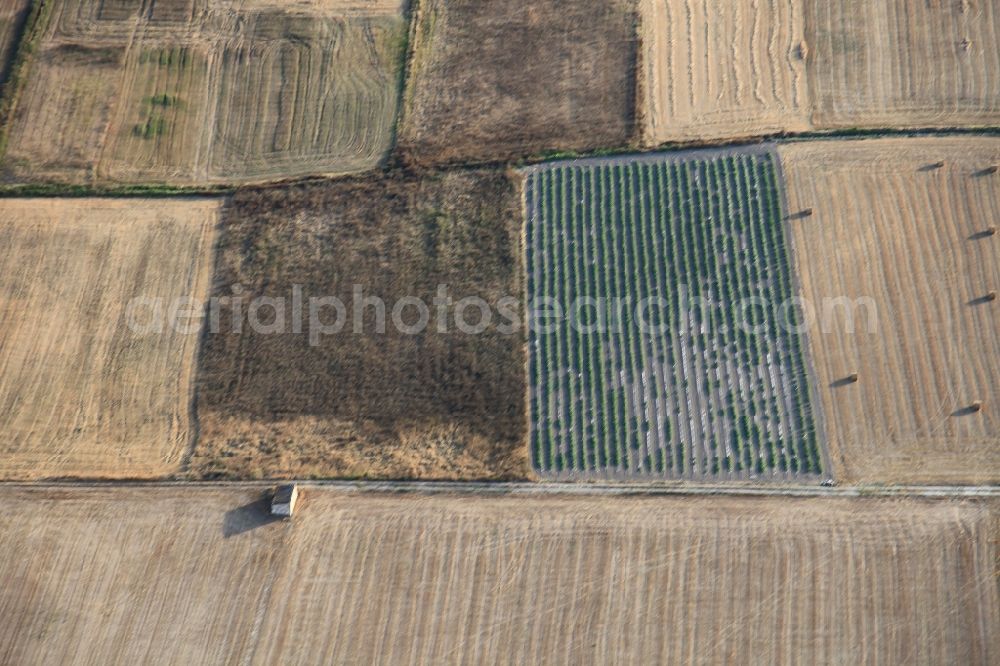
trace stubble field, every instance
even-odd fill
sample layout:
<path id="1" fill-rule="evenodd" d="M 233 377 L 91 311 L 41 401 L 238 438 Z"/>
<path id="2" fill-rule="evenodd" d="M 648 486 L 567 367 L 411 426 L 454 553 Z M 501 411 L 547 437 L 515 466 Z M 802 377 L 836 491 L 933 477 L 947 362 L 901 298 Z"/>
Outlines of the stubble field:
<path id="1" fill-rule="evenodd" d="M 84 200 L 21 199 L 0 201 L 0 350 L 0 429 L 0 477 L 21 479 L 51 477 L 156 477 L 177 472 L 193 436 L 190 418 L 193 376 L 198 334 L 175 333 L 168 326 L 161 335 L 128 329 L 128 304 L 132 298 L 163 299 L 165 308 L 177 297 L 191 297 L 200 305 L 207 294 L 218 205 L 216 201 Z M 154 325 L 150 309 L 145 306 L 133 313 L 139 326 Z"/>
<path id="2" fill-rule="evenodd" d="M 806 53 L 804 49 L 804 12 L 800 0 L 781 0 L 764 3 L 747 0 L 641 0 L 643 50 L 640 56 L 644 104 L 644 142 L 649 146 L 677 140 L 710 139 L 809 129 L 809 90 L 806 78 Z"/>
<path id="3" fill-rule="evenodd" d="M 792 212 L 813 208 L 813 215 L 791 222 L 803 294 L 817 310 L 818 322 L 808 331 L 836 477 L 846 482 L 921 483 L 997 483 L 1000 479 L 1000 420 L 997 391 L 1000 386 L 1000 308 L 987 295 L 1000 287 L 1000 234 L 986 235 L 1000 217 L 1000 176 L 987 170 L 1000 162 L 1000 140 L 980 137 L 800 143 L 779 148 Z M 854 308 L 852 327 L 845 307 L 834 307 L 829 318 L 823 315 L 828 299 L 872 299 Z M 846 380 L 857 373 L 857 383 Z"/>
<path id="4" fill-rule="evenodd" d="M 1000 642 L 996 576 L 998 517 L 996 502 L 855 499 L 733 498 L 581 498 L 353 495 L 308 486 L 294 523 L 270 521 L 258 491 L 250 489 L 169 488 L 29 489 L 10 487 L 0 492 L 0 616 L 0 660 L 9 663 L 140 661 L 152 653 L 162 660 L 187 663 L 384 662 L 468 663 L 517 662 L 730 663 L 748 655 L 767 663 L 995 663 Z"/>
<path id="5" fill-rule="evenodd" d="M 502 297 L 518 298 L 521 292 L 520 217 L 515 185 L 500 171 L 464 171 L 350 180 L 333 183 L 238 193 L 223 215 L 213 294 L 227 298 L 239 284 L 244 304 L 259 296 L 285 298 L 285 317 L 275 331 L 258 331 L 247 325 L 249 308 L 241 307 L 238 330 L 228 327 L 206 338 L 198 372 L 198 415 L 201 435 L 191 463 L 195 475 L 239 477 L 522 478 L 529 474 L 525 439 L 524 331 L 501 332 L 498 306 Z M 492 322 L 477 334 L 461 332 L 454 323 L 459 301 L 479 297 L 493 310 Z M 341 316 L 329 305 L 317 310 L 317 322 L 343 328 L 321 335 L 308 319 L 309 298 L 338 298 L 345 308 Z M 301 334 L 294 331 L 292 305 L 296 287 L 302 298 Z M 429 309 L 423 330 L 410 329 L 421 318 L 412 298 L 420 299 Z M 446 286 L 444 328 L 437 304 L 438 285 Z M 376 296 L 384 301 L 380 331 L 378 307 L 361 301 Z M 464 320 L 478 325 L 480 313 L 474 306 L 465 312 Z M 230 322 L 236 305 L 223 305 L 221 321 Z M 278 321 L 273 309 L 265 309 L 264 320 L 271 325 Z"/>
<path id="6" fill-rule="evenodd" d="M 512 0 L 508 2 L 483 2 L 479 0 L 421 0 L 417 3 L 409 77 L 402 116 L 399 149 L 407 159 L 424 164 L 472 161 L 496 161 L 555 150 L 581 150 L 626 145 L 632 133 L 635 116 L 635 9 L 631 0 L 611 0 L 607 2 L 563 2 L 559 0 Z"/>
<path id="7" fill-rule="evenodd" d="M 1000 51 L 993 46 L 1000 31 L 1000 12 L 992 1 L 912 2 L 905 0 L 779 0 L 774 2 L 702 0 L 640 0 L 642 48 L 640 82 L 644 144 L 653 146 L 672 141 L 712 140 L 790 132 L 849 128 L 976 127 L 1000 125 Z"/>
<path id="8" fill-rule="evenodd" d="M 23 88 L 18 91 L 3 168 L 8 179 L 29 180 L 195 183 L 263 181 L 308 174 L 347 174 L 376 166 L 390 149 L 397 109 L 406 25 L 402 3 L 378 2 L 364 9 L 356 2 L 295 3 L 101 2 L 94 0 L 65 0 L 48 5 Z"/>

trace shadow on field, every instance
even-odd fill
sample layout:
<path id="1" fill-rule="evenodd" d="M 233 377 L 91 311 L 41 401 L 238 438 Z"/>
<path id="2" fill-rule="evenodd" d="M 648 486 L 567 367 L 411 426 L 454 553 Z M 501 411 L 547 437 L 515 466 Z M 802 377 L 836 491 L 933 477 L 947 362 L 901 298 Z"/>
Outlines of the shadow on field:
<path id="1" fill-rule="evenodd" d="M 981 410 L 981 406 L 971 405 L 956 410 L 951 413 L 951 417 L 960 417 L 969 416 L 977 413 Z"/>
<path id="2" fill-rule="evenodd" d="M 988 238 L 995 235 L 997 233 L 995 228 L 989 228 L 974 233 L 969 236 L 968 240 L 972 241 L 981 240 Z"/>
<path id="3" fill-rule="evenodd" d="M 837 379 L 830 383 L 830 388 L 837 388 L 847 386 L 856 383 L 858 381 L 856 376 L 848 376 Z"/>
<path id="4" fill-rule="evenodd" d="M 225 538 L 237 535 L 274 523 L 283 521 L 280 517 L 275 516 L 270 513 L 270 498 L 266 496 L 226 512 L 223 522 L 223 533 Z"/>
<path id="5" fill-rule="evenodd" d="M 991 292 L 991 293 L 981 296 L 972 299 L 968 301 L 968 306 L 977 306 L 992 302 L 997 299 L 996 294 Z"/>

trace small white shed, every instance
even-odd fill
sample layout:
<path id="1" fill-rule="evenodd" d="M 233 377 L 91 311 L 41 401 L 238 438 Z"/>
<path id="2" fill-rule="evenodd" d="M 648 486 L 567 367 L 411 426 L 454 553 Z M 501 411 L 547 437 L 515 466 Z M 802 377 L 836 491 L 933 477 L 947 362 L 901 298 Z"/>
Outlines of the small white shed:
<path id="1" fill-rule="evenodd" d="M 288 484 L 277 487 L 272 499 L 271 508 L 272 515 L 287 517 L 292 517 L 298 497 L 298 489 L 296 484 Z"/>

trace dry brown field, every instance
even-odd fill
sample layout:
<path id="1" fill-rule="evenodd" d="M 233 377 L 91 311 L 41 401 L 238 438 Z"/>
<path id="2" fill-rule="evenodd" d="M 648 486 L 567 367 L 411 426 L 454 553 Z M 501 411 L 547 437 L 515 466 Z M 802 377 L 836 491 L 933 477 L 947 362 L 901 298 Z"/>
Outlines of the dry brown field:
<path id="1" fill-rule="evenodd" d="M 644 144 L 655 145 L 671 141 L 724 139 L 786 132 L 863 127 L 972 127 L 1000 125 L 1000 51 L 994 47 L 1000 28 L 1000 11 L 993 2 L 971 0 L 912 2 L 905 0 L 776 0 L 764 3 L 751 0 L 640 0 L 641 29 L 640 82 Z"/>
<path id="2" fill-rule="evenodd" d="M 813 215 L 791 221 L 797 267 L 804 296 L 818 309 L 818 323 L 808 332 L 835 476 L 849 482 L 924 483 L 1000 483 L 1000 306 L 983 298 L 1000 287 L 1000 234 L 983 234 L 1000 220 L 1000 176 L 983 170 L 1000 162 L 1000 138 L 971 137 L 835 141 L 789 144 L 779 149 L 787 186 L 788 209 L 792 214 L 812 207 Z M 845 308 L 835 308 L 829 318 L 822 315 L 828 298 L 871 299 L 868 306 L 855 308 L 853 327 Z M 859 375 L 856 384 L 843 381 L 851 374 Z"/>
<path id="3" fill-rule="evenodd" d="M 522 294 L 519 199 L 512 181 L 499 171 L 462 171 L 411 176 L 353 179 L 330 183 L 239 192 L 223 213 L 213 294 L 228 298 L 240 284 L 239 327 L 225 326 L 205 339 L 199 366 L 197 390 L 200 437 L 192 459 L 191 473 L 204 477 L 350 477 L 458 479 L 522 478 L 528 474 L 524 333 L 503 334 L 497 306 L 501 299 Z M 460 298 L 479 297 L 493 308 L 493 322 L 478 336 L 459 332 L 453 318 Z M 427 328 L 413 335 L 397 328 L 391 314 L 404 297 L 421 299 L 428 308 Z M 286 310 L 276 329 L 254 329 L 249 322 L 250 302 L 259 297 L 283 298 Z M 323 334 L 309 323 L 309 298 L 337 297 L 345 308 L 341 317 L 328 305 L 316 310 L 318 319 L 331 327 L 338 320 L 343 328 Z M 383 300 L 383 330 L 379 333 L 376 306 L 366 306 L 356 318 L 355 284 L 365 296 Z M 453 302 L 447 309 L 443 332 L 436 300 L 438 285 L 445 285 Z M 416 306 L 407 306 L 399 315 L 406 326 L 418 321 Z M 237 305 L 233 301 L 220 308 L 220 322 L 231 322 Z M 298 287 L 302 304 L 299 333 L 295 331 L 294 299 Z M 276 325 L 275 309 L 268 307 L 254 320 Z M 478 311 L 470 309 L 465 320 L 478 323 Z"/>
<path id="4" fill-rule="evenodd" d="M 308 486 L 293 522 L 270 521 L 258 490 L 163 487 L 84 489 L 7 487 L 0 492 L 0 617 L 0 661 L 7 663 L 83 663 L 140 662 L 154 657 L 160 663 L 734 663 L 878 663 L 995 664 L 1000 648 L 1000 602 L 996 580 L 998 509 L 996 501 L 754 498 L 599 498 L 354 495 Z"/>
<path id="5" fill-rule="evenodd" d="M 259 181 L 309 174 L 344 174 L 373 167 L 383 160 L 392 142 L 407 25 L 402 3 L 316 2 L 205 2 L 190 0 L 167 2 L 64 0 L 51 6 L 15 106 L 3 168 L 9 180 L 52 180 L 76 182 L 163 182 L 176 184 Z"/>
<path id="6" fill-rule="evenodd" d="M 413 45 L 398 145 L 405 158 L 421 163 L 500 160 L 554 150 L 582 150 L 626 145 L 631 138 L 635 116 L 635 11 L 633 0 L 566 2 L 559 0 L 512 0 L 505 2 L 483 2 L 479 0 L 418 0 L 414 24 Z"/>
<path id="7" fill-rule="evenodd" d="M 190 297 L 202 304 L 208 291 L 218 202 L 203 200 L 72 200 L 10 199 L 0 202 L 0 352 L 0 478 L 29 479 L 51 477 L 157 477 L 178 471 L 193 436 L 190 417 L 197 334 L 174 333 L 168 326 L 162 335 L 130 329 L 128 303 L 134 298 L 163 299 L 164 309 L 177 297 Z M 145 306 L 131 312 L 139 326 L 153 325 L 152 312 Z"/>

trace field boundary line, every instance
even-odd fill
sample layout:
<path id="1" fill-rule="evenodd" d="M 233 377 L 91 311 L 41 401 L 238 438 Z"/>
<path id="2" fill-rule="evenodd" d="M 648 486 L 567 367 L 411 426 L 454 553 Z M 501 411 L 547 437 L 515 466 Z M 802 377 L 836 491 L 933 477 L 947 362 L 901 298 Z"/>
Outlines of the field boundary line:
<path id="1" fill-rule="evenodd" d="M 854 498 L 885 497 L 940 499 L 1000 497 L 1000 486 L 823 486 L 785 485 L 765 486 L 758 484 L 646 483 L 503 482 L 473 481 L 465 482 L 431 481 L 275 480 L 205 481 L 132 480 L 2 481 L 0 488 L 48 489 L 180 488 L 203 489 L 258 489 L 293 482 L 305 488 L 327 489 L 359 494 L 459 494 L 489 496 L 648 496 L 761 496 Z"/>

